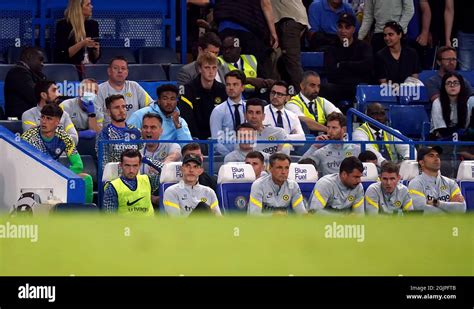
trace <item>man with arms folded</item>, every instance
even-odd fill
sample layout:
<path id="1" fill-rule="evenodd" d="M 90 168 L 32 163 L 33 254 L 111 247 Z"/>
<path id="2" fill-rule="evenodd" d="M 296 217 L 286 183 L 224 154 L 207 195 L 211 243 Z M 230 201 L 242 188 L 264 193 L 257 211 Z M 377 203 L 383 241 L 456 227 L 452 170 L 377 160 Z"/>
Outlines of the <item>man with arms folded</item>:
<path id="1" fill-rule="evenodd" d="M 221 216 L 221 212 L 218 203 L 217 197 L 214 191 L 210 188 L 199 184 L 198 179 L 200 175 L 204 172 L 202 165 L 202 161 L 200 157 L 195 155 L 190 154 L 184 156 L 181 169 L 182 173 L 182 180 L 176 184 L 172 185 L 165 191 L 163 201 L 167 214 L 174 217 L 179 216 L 187 217 L 194 211 L 208 210 L 217 216 Z"/>
<path id="2" fill-rule="evenodd" d="M 307 214 L 301 190 L 297 182 L 288 178 L 289 170 L 291 161 L 289 156 L 279 153 L 274 153 L 270 158 L 270 166 L 269 170 L 270 174 L 258 179 L 252 184 L 248 209 L 249 215 L 287 214 L 290 209 L 299 214 Z"/>
<path id="3" fill-rule="evenodd" d="M 353 156 L 358 156 L 360 152 L 360 146 L 355 144 L 337 144 L 328 144 L 318 149 L 321 145 L 316 144 L 310 147 L 306 153 L 302 157 L 302 159 L 309 158 L 315 162 L 320 177 L 331 174 L 338 173 L 341 163 L 345 158 Z M 317 137 L 317 140 L 339 140 L 343 142 L 346 130 L 346 118 L 342 113 L 333 112 L 327 116 L 327 129 L 328 127 L 327 135 L 321 135 Z"/>
<path id="4" fill-rule="evenodd" d="M 399 182 L 401 177 L 399 174 L 399 168 L 397 164 L 386 160 L 382 165 L 381 169 L 380 178 L 381 181 L 373 184 L 369 186 L 365 194 L 366 210 L 368 214 L 392 214 L 401 211 L 413 211 L 413 204 L 412 199 L 408 192 L 408 188 Z"/>
<path id="5" fill-rule="evenodd" d="M 316 184 L 313 191 L 310 202 L 310 212 L 320 214 L 338 214 L 345 213 L 364 214 L 364 191 L 361 183 L 361 179 L 364 168 L 362 162 L 354 156 L 343 159 L 341 164 L 339 173 L 327 175 L 319 179 Z"/>
<path id="6" fill-rule="evenodd" d="M 460 191 L 459 187 L 455 181 L 447 177 L 442 176 L 440 173 L 442 148 L 438 146 L 423 148 L 418 150 L 417 160 L 420 167 L 421 167 L 422 173 L 409 182 L 408 186 L 409 192 L 413 200 L 413 206 L 415 210 L 422 210 L 426 213 L 466 212 L 466 202 Z"/>

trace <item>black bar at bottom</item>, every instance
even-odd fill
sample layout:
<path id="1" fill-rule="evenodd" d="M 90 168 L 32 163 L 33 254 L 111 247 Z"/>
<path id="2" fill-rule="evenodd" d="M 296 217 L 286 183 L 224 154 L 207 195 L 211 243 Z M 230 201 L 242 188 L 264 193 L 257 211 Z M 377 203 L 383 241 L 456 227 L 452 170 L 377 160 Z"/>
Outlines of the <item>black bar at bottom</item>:
<path id="1" fill-rule="evenodd" d="M 116 304 L 126 305 L 137 304 L 268 304 L 274 303 L 283 305 L 302 304 L 346 304 L 430 306 L 450 308 L 457 308 L 461 305 L 469 305 L 472 309 L 474 289 L 473 277 L 0 277 L 0 309 L 21 306 L 53 306 L 70 304 L 85 305 L 101 304 L 99 305 Z M 52 293 L 54 286 L 54 302 Z"/>

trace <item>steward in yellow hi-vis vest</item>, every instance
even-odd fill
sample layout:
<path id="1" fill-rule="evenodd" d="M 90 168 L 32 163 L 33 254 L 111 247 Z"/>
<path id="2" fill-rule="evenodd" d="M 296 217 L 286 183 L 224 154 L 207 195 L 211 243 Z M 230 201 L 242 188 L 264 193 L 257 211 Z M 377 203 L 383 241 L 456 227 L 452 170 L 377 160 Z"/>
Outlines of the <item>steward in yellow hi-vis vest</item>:
<path id="1" fill-rule="evenodd" d="M 323 125 L 327 124 L 326 123 L 326 116 L 324 112 L 324 103 L 325 105 L 323 98 L 319 97 L 317 97 L 313 102 L 312 100 L 310 104 L 314 104 L 315 103 L 316 108 L 316 112 L 312 111 L 309 110 L 307 106 L 304 102 L 300 94 L 292 97 L 286 104 L 293 104 L 299 107 L 301 111 L 304 115 L 305 116 Z"/>
<path id="2" fill-rule="evenodd" d="M 112 181 L 111 184 L 115 189 L 117 193 L 118 201 L 118 214 L 123 215 L 129 215 L 152 216 L 154 215 L 154 210 L 151 201 L 151 187 L 148 175 L 137 175 L 137 185 L 136 190 L 132 190 L 126 185 L 124 183 L 120 177 Z"/>
<path id="3" fill-rule="evenodd" d="M 226 62 L 222 56 L 217 57 L 221 63 L 229 68 L 229 71 L 238 70 L 239 70 L 243 71 L 246 77 L 249 78 L 257 78 L 257 61 L 254 55 L 241 55 L 240 58 L 240 66 L 234 66 L 239 62 L 232 63 Z M 246 90 L 253 90 L 256 88 L 250 84 L 246 84 L 245 87 Z"/>

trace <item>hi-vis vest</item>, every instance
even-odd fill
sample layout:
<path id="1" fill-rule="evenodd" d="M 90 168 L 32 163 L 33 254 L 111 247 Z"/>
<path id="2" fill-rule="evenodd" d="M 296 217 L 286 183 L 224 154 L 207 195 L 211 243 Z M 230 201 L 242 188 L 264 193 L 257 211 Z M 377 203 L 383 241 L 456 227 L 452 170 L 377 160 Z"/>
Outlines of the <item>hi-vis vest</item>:
<path id="1" fill-rule="evenodd" d="M 290 103 L 294 104 L 298 106 L 305 116 L 323 125 L 327 124 L 326 123 L 326 116 L 324 112 L 324 101 L 321 97 L 317 97 L 316 99 L 317 119 L 315 117 L 309 110 L 305 103 L 304 102 L 299 95 L 295 95 L 285 104 L 290 104 Z"/>
<path id="2" fill-rule="evenodd" d="M 111 182 L 117 193 L 118 201 L 118 214 L 128 216 L 154 216 L 154 210 L 151 201 L 151 187 L 148 175 L 137 175 L 137 189 L 134 191 L 130 190 L 119 177 Z"/>
<path id="3" fill-rule="evenodd" d="M 356 129 L 358 130 L 362 130 L 368 137 L 370 142 L 371 141 L 375 141 L 375 138 L 369 126 L 368 127 L 368 123 L 364 123 Z M 392 161 L 396 161 L 397 160 L 397 156 L 393 154 L 392 148 L 390 144 L 385 144 L 384 147 L 386 148 L 389 155 Z M 383 130 L 383 141 L 394 141 L 394 137 L 391 135 L 387 134 L 387 132 Z M 379 151 L 379 145 L 377 144 L 372 144 L 377 151 Z"/>
<path id="4" fill-rule="evenodd" d="M 257 61 L 255 56 L 251 55 L 241 55 L 240 59 L 241 58 L 243 66 L 243 71 L 246 77 L 249 78 L 256 78 L 257 76 Z M 232 64 L 225 61 L 222 56 L 219 56 L 218 58 L 222 65 L 227 65 L 230 71 L 239 69 Z M 255 89 L 255 87 L 249 84 L 245 85 L 245 90 L 251 90 Z"/>

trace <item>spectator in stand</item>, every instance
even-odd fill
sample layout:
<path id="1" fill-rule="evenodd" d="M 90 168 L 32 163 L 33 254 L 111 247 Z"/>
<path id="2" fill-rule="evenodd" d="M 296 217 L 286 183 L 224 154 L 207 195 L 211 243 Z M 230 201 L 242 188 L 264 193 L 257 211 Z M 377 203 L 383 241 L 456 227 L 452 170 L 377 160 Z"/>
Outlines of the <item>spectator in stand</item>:
<path id="1" fill-rule="evenodd" d="M 368 84 L 372 81 L 373 56 L 369 45 L 364 41 L 359 40 L 354 37 L 356 21 L 354 16 L 350 14 L 345 13 L 339 16 L 337 24 L 337 32 L 338 40 L 336 44 L 328 47 L 324 57 L 328 83 L 321 84 L 321 96 L 326 97 L 329 101 L 337 103 L 343 101 L 353 102 L 356 92 L 356 85 L 365 83 Z M 351 106 L 347 104 L 346 108 L 341 107 L 344 114 L 346 110 Z"/>
<path id="2" fill-rule="evenodd" d="M 282 78 L 295 88 L 295 92 L 299 92 L 299 85 L 302 79 L 303 71 L 301 60 L 301 37 L 307 29 L 309 24 L 306 9 L 301 0 L 288 0 L 284 1 L 272 0 L 272 6 L 275 19 L 275 25 L 278 36 L 280 47 L 282 52 L 281 59 L 283 65 L 280 69 L 280 74 Z"/>
<path id="3" fill-rule="evenodd" d="M 457 64 L 457 54 L 455 48 L 447 46 L 442 46 L 444 47 L 439 48 L 436 55 L 438 66 L 439 64 L 439 69 L 436 74 L 429 78 L 425 83 L 426 88 L 427 90 L 428 96 L 432 102 L 436 100 L 440 96 L 441 83 L 443 76 L 447 73 L 451 73 L 455 72 Z M 469 96 L 473 93 L 472 88 L 468 80 L 463 77 L 464 83 Z"/>
<path id="4" fill-rule="evenodd" d="M 408 26 L 407 33 L 406 37 L 407 37 L 409 46 L 416 50 L 420 59 L 422 68 L 424 69 L 428 69 L 432 67 L 432 56 L 430 60 L 430 57 L 428 53 L 428 48 L 431 44 L 430 35 L 429 29 L 432 15 L 428 0 L 414 0 L 414 15 L 410 22 Z"/>
<path id="5" fill-rule="evenodd" d="M 219 53 L 222 43 L 219 37 L 215 33 L 211 32 L 208 32 L 199 38 L 198 45 L 198 58 L 204 53 L 208 52 L 213 54 L 217 57 Z M 178 85 L 184 85 L 189 83 L 195 79 L 200 73 L 200 68 L 196 60 L 190 63 L 183 66 L 178 73 L 177 78 Z M 217 82 L 224 83 L 225 74 L 229 71 L 227 67 L 219 63 L 218 62 L 217 69 L 217 74 L 215 78 Z"/>
<path id="6" fill-rule="evenodd" d="M 218 68 L 218 62 L 217 58 L 213 53 L 207 52 L 202 52 L 199 56 L 196 62 L 200 73 L 190 82 L 184 86 L 184 90 L 180 98 L 178 105 L 181 115 L 189 125 L 192 136 L 201 140 L 205 140 L 211 137 L 210 119 L 212 111 L 223 102 L 227 99 L 226 89 L 225 85 L 219 82 L 215 79 Z"/>
<path id="7" fill-rule="evenodd" d="M 95 138 L 97 133 L 101 132 L 104 118 L 103 114 L 101 112 L 97 112 L 98 108 L 96 108 L 96 100 L 98 89 L 97 81 L 93 79 L 85 79 L 80 83 L 79 97 L 65 100 L 59 106 L 70 116 L 75 128 L 78 132 L 80 138 L 87 138 L 85 139 Z"/>
<path id="8" fill-rule="evenodd" d="M 373 36 L 372 34 L 371 44 L 374 55 L 380 50 L 385 47 L 384 40 L 384 29 L 387 22 L 391 21 L 395 21 L 402 27 L 402 32 L 406 33 L 408 25 L 414 13 L 414 7 L 413 0 L 393 0 L 389 1 L 383 0 L 366 0 L 364 3 L 363 20 L 358 35 L 359 40 L 363 40 L 367 37 L 375 19 L 375 28 Z"/>
<path id="9" fill-rule="evenodd" d="M 265 78 L 272 76 L 269 66 L 271 50 L 279 47 L 278 38 L 275 28 L 272 6 L 269 0 L 221 0 L 216 2 L 214 9 L 214 19 L 218 25 L 218 31 L 221 38 L 228 36 L 233 36 L 240 39 L 243 54 L 253 54 L 256 58 L 259 64 L 258 69 L 258 76 Z"/>
<path id="10" fill-rule="evenodd" d="M 5 115 L 8 117 L 16 117 L 17 119 L 21 119 L 23 113 L 27 110 L 36 106 L 38 102 L 35 95 L 35 85 L 38 81 L 47 79 L 42 72 L 44 57 L 42 51 L 35 47 L 28 47 L 23 49 L 20 55 L 20 60 L 13 68 L 9 70 L 5 78 L 4 90 L 5 100 Z"/>
<path id="11" fill-rule="evenodd" d="M 316 0 L 310 5 L 308 15 L 310 26 L 308 34 L 308 40 L 312 50 L 324 50 L 325 47 L 329 45 L 334 45 L 338 43 L 337 28 L 337 23 L 340 15 L 347 14 L 354 16 L 355 21 L 355 16 L 353 11 L 351 5 L 340 0 Z"/>
<path id="12" fill-rule="evenodd" d="M 153 100 L 148 94 L 137 82 L 133 81 L 127 80 L 128 72 L 128 61 L 122 56 L 117 56 L 111 59 L 107 72 L 109 80 L 99 85 L 99 89 L 97 99 L 97 105 L 102 113 L 106 110 L 105 99 L 110 96 L 118 94 L 124 96 L 126 103 L 126 112 L 127 110 L 126 121 L 136 111 L 150 104 Z M 104 125 L 110 124 L 111 120 L 108 115 L 104 113 L 105 117 L 104 121 Z"/>
<path id="13" fill-rule="evenodd" d="M 466 0 L 457 0 L 455 3 L 457 32 L 459 59 L 460 65 L 460 69 L 464 71 L 474 70 L 474 26 L 472 22 L 472 12 L 474 12 L 474 1 Z"/>
<path id="14" fill-rule="evenodd" d="M 432 15 L 430 29 L 431 41 L 433 46 L 452 46 L 452 42 L 451 38 L 453 26 L 454 16 L 454 0 L 428 0 L 430 7 Z M 468 14 L 472 12 L 468 10 L 468 6 L 463 4 L 462 11 L 467 10 Z M 459 0 L 455 1 L 459 3 Z"/>
<path id="15" fill-rule="evenodd" d="M 78 65 L 82 64 L 95 63 L 100 56 L 99 29 L 98 21 L 91 19 L 93 7 L 90 0 L 69 0 L 68 5 L 64 13 L 65 18 L 57 21 L 56 26 L 55 40 L 56 62 L 70 63 Z"/>
<path id="16" fill-rule="evenodd" d="M 418 74 L 421 70 L 418 56 L 415 50 L 406 46 L 402 46 L 401 42 L 403 35 L 403 29 L 401 25 L 396 22 L 387 22 L 383 30 L 384 38 L 387 46 L 378 52 L 377 52 L 375 60 L 376 76 L 381 84 L 388 83 L 394 83 L 399 84 L 404 83 L 407 78 L 410 77 L 418 78 Z"/>
<path id="17" fill-rule="evenodd" d="M 472 112 L 474 105 L 474 97 L 469 96 L 464 80 L 460 74 L 454 72 L 445 74 L 442 79 L 440 96 L 433 103 L 431 114 L 431 129 L 430 131 L 432 139 L 452 139 L 452 133 L 458 133 L 462 139 L 474 140 L 474 122 L 471 118 Z"/>

